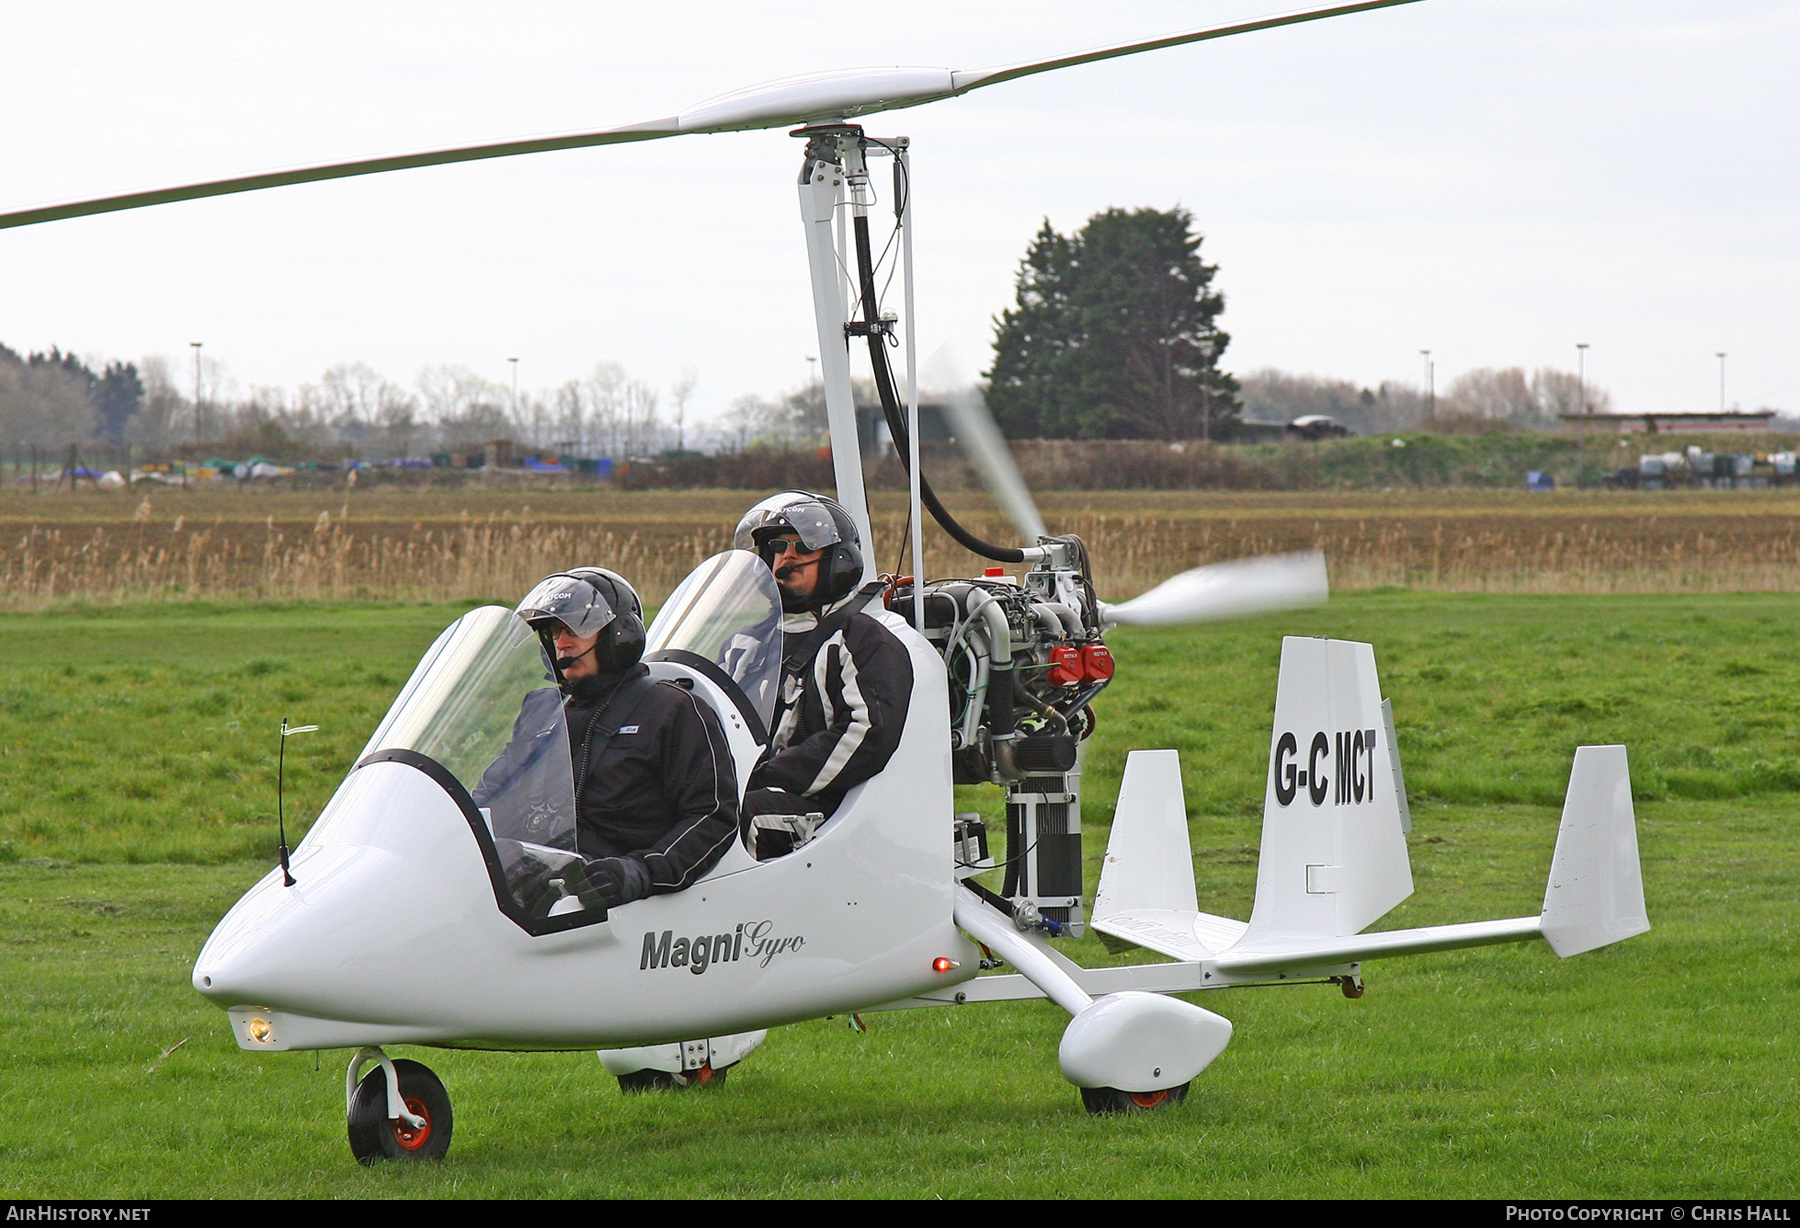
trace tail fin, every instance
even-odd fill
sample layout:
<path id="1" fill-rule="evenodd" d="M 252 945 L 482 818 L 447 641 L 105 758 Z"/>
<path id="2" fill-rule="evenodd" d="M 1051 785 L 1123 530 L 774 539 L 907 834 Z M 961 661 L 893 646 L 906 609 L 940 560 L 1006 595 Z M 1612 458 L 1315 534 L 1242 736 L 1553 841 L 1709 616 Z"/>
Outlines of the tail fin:
<path id="1" fill-rule="evenodd" d="M 1542 934 L 1558 956 L 1566 958 L 1649 930 L 1643 891 L 1626 750 L 1622 745 L 1580 746 L 1576 752 L 1541 917 Z"/>
<path id="2" fill-rule="evenodd" d="M 1367 644 L 1315 638 L 1285 637 L 1278 683 L 1256 893 L 1247 942 L 1273 935 L 1331 937 L 1356 934 L 1410 895 L 1413 890 L 1396 787 L 1398 758 L 1384 714 L 1372 647 Z"/>

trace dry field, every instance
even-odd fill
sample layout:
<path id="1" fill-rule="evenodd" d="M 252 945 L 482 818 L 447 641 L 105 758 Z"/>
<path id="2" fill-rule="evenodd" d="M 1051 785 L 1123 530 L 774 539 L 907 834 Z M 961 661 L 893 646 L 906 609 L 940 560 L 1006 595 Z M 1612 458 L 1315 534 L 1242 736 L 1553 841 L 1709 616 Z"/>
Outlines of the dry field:
<path id="1" fill-rule="evenodd" d="M 699 560 L 728 546 L 734 520 L 758 494 L 732 491 L 626 492 L 568 490 L 164 491 L 151 494 L 0 492 L 0 608 L 29 611 L 72 599 L 99 602 L 150 599 L 507 599 L 547 572 L 586 562 L 613 566 L 640 584 L 648 600 L 657 601 Z M 1800 494 L 1788 491 L 1653 493 L 1585 492 L 1216 493 L 1194 492 L 1054 493 L 1042 497 L 1044 515 L 1053 531 L 1080 533 L 1091 545 L 1101 593 L 1118 600 L 1186 567 L 1245 555 L 1318 546 L 1326 552 L 1335 589 L 1401 586 L 1430 590 L 1559 593 L 1781 591 L 1800 589 Z M 881 570 L 895 567 L 906 511 L 900 494 L 876 493 L 876 537 Z M 931 575 L 965 574 L 978 563 L 931 526 L 926 533 Z M 1011 532 L 979 494 L 951 494 L 946 499 L 979 532 L 1006 541 Z"/>

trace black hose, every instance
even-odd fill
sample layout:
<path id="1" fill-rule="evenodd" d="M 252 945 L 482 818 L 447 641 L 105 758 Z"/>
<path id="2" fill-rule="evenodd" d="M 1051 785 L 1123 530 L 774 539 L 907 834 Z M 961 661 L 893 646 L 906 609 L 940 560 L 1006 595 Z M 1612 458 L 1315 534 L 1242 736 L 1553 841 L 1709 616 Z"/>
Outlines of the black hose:
<path id="1" fill-rule="evenodd" d="M 887 357 L 885 338 L 880 329 L 868 219 L 865 214 L 853 219 L 865 329 L 869 345 L 872 371 L 884 414 L 903 467 L 911 474 L 909 438 Z M 924 475 L 918 475 L 922 502 L 942 528 L 956 541 L 975 554 L 1002 563 L 1021 563 L 1026 560 L 1021 549 L 993 544 L 977 537 L 958 522 L 942 504 Z"/>

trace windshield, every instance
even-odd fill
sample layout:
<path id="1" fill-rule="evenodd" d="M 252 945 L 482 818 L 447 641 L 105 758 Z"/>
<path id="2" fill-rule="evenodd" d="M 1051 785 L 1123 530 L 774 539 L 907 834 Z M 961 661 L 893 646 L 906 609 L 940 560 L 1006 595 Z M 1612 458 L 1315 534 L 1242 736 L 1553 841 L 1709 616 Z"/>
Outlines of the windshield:
<path id="1" fill-rule="evenodd" d="M 573 768 L 561 694 L 551 678 L 539 639 L 527 624 L 503 607 L 481 607 L 459 618 L 433 644 L 365 749 L 362 759 L 385 752 L 409 752 L 429 759 L 462 785 L 492 840 L 516 920 L 569 916 L 592 904 L 576 846 Z"/>
<path id="2" fill-rule="evenodd" d="M 729 550 L 705 560 L 687 577 L 663 605 L 647 633 L 647 652 L 685 651 L 713 664 L 734 682 L 767 728 L 774 711 L 781 669 L 782 645 L 780 594 L 772 573 L 761 559 L 745 550 Z"/>

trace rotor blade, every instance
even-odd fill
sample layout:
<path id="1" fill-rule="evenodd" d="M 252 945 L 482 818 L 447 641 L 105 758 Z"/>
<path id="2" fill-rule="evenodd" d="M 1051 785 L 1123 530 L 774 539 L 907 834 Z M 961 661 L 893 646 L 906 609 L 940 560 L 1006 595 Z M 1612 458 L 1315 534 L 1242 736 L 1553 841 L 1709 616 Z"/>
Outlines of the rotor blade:
<path id="1" fill-rule="evenodd" d="M 829 72 L 765 83 L 705 101 L 675 117 L 596 132 L 513 141 L 313 166 L 0 213 L 0 229 L 207 197 L 444 164 L 644 140 L 693 133 L 736 131 L 844 120 L 958 96 L 984 86 L 1063 68 L 1142 52 L 1419 1 L 1415 0 L 1363 0 L 1357 3 L 1289 13 L 1221 27 L 1184 32 L 1033 63 L 965 71 L 936 68 L 872 68 Z"/>
<path id="2" fill-rule="evenodd" d="M 0 229 L 228 194 L 407 169 L 592 146 L 656 139 L 681 134 L 677 119 L 672 118 L 603 131 L 520 140 L 305 167 L 93 199 L 0 214 Z"/>
<path id="3" fill-rule="evenodd" d="M 946 398 L 945 409 L 957 441 L 980 472 L 987 487 L 1027 544 L 1034 544 L 1047 533 L 1044 523 L 996 423 L 979 396 L 971 391 Z"/>
<path id="4" fill-rule="evenodd" d="M 1140 596 L 1118 605 L 1099 604 L 1102 625 L 1160 626 L 1223 619 L 1320 604 L 1326 600 L 1329 589 L 1323 553 L 1319 550 L 1237 560 L 1201 567 L 1178 574 Z"/>
<path id="5" fill-rule="evenodd" d="M 1221 27 L 1171 34 L 1150 40 L 1102 48 L 1050 60 L 983 70 L 959 71 L 954 74 L 957 94 L 981 87 L 1059 69 L 1138 53 L 1371 10 L 1419 2 L 1415 0 L 1361 0 L 1361 2 L 1287 13 Z"/>
<path id="6" fill-rule="evenodd" d="M 983 69 L 963 70 L 910 66 L 874 67 L 831 71 L 761 83 L 710 99 L 684 111 L 678 119 L 682 133 L 739 131 L 786 125 L 840 122 L 959 96 L 976 88 L 1058 69 L 1137 53 L 1419 1 L 1415 0 L 1361 0 L 1355 3 L 1288 13 L 1226 26 L 1179 32 L 1150 40 L 1112 46 L 1045 61 Z"/>

